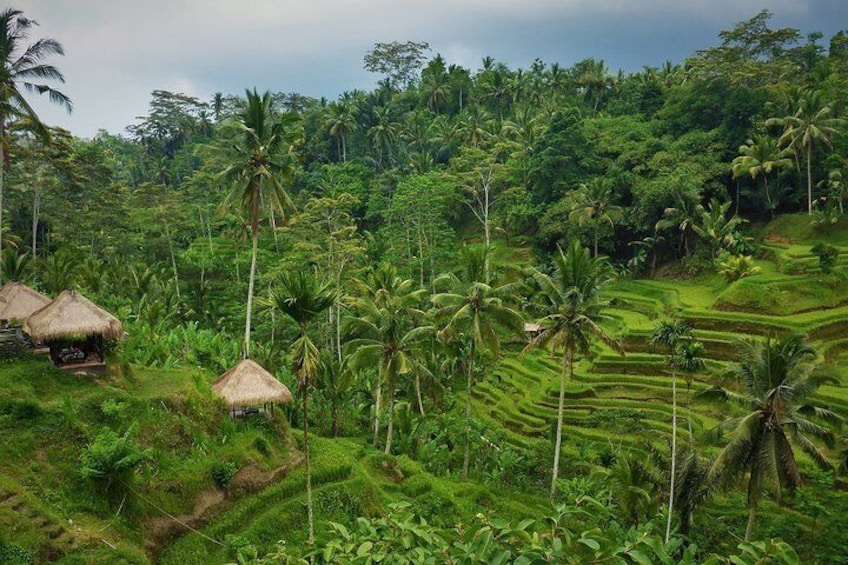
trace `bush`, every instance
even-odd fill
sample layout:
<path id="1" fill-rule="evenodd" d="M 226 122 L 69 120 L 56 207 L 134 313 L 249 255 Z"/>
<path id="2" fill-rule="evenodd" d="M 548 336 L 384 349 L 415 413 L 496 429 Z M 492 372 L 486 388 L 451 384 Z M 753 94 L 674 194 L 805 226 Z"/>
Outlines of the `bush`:
<path id="1" fill-rule="evenodd" d="M 136 468 L 144 461 L 149 458 L 149 451 L 141 449 L 133 438 L 137 429 L 137 424 L 133 424 L 123 435 L 118 435 L 114 430 L 107 428 L 100 432 L 94 442 L 88 445 L 81 455 L 81 474 L 83 478 L 90 479 L 102 485 L 107 493 L 114 490 L 121 492 L 129 488 L 133 480 Z"/>
<path id="2" fill-rule="evenodd" d="M 838 249 L 831 245 L 826 243 L 819 243 L 811 248 L 811 252 L 819 258 L 819 266 L 823 274 L 831 274 L 835 265 L 836 265 L 839 253 Z"/>
<path id="3" fill-rule="evenodd" d="M 8 400 L 0 403 L 0 415 L 9 415 L 15 420 L 33 420 L 37 418 L 42 414 L 42 410 L 39 404 L 30 400 Z"/>
<path id="4" fill-rule="evenodd" d="M 238 470 L 238 463 L 231 461 L 218 461 L 213 464 L 211 471 L 211 476 L 213 481 L 219 488 L 224 489 L 228 487 Z"/>
<path id="5" fill-rule="evenodd" d="M 753 259 L 750 255 L 729 255 L 725 254 L 719 258 L 719 271 L 724 277 L 729 284 L 741 279 L 758 273 L 761 271 L 760 267 L 756 266 Z"/>

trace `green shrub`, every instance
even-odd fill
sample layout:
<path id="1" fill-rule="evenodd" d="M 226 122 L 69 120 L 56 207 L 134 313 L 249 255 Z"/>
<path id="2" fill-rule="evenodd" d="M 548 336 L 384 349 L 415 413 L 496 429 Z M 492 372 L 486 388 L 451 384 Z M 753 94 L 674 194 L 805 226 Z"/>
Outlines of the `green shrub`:
<path id="1" fill-rule="evenodd" d="M 729 284 L 743 278 L 751 276 L 760 272 L 760 267 L 756 266 L 753 258 L 749 255 L 724 255 L 719 258 L 719 271 L 724 277 Z"/>
<path id="2" fill-rule="evenodd" d="M 104 486 L 104 490 L 108 493 L 112 491 L 124 492 L 131 484 L 135 475 L 136 468 L 144 461 L 149 458 L 149 451 L 141 449 L 132 437 L 136 434 L 137 424 L 133 424 L 123 435 L 118 435 L 114 430 L 107 428 L 101 431 L 93 442 L 86 447 L 81 456 L 81 474 L 83 478 L 90 479 Z"/>
<path id="3" fill-rule="evenodd" d="M 0 539 L 0 563 L 7 565 L 29 565 L 35 562 L 35 553 L 31 551 L 27 550 L 16 544 L 5 542 Z"/>
<path id="4" fill-rule="evenodd" d="M 826 243 L 819 243 L 811 248 L 811 252 L 819 258 L 819 266 L 823 274 L 829 274 L 833 272 L 833 269 L 837 262 L 839 253 L 838 249 L 831 245 Z"/>
<path id="5" fill-rule="evenodd" d="M 219 488 L 224 489 L 228 487 L 240 467 L 235 461 L 218 461 L 213 464 L 211 471 L 211 476 L 213 481 Z"/>

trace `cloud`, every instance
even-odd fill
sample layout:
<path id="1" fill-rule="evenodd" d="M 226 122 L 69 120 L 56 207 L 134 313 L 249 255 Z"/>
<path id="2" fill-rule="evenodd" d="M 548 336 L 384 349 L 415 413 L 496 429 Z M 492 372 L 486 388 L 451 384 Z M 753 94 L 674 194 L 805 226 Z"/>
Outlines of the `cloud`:
<path id="1" fill-rule="evenodd" d="M 157 89 L 182 91 L 207 99 L 216 91 L 240 94 L 246 87 L 297 92 L 333 98 L 346 89 L 373 87 L 378 78 L 362 70 L 362 57 L 375 42 L 397 40 L 427 41 L 450 62 L 476 69 L 485 54 L 514 66 L 528 66 L 536 57 L 567 66 L 588 56 L 605 59 L 612 69 L 636 70 L 645 65 L 657 66 L 665 60 L 680 61 L 696 50 L 716 44 L 716 33 L 767 8 L 776 13 L 772 25 L 824 31 L 826 38 L 837 30 L 838 22 L 848 21 L 848 4 L 842 0 L 597 0 L 432 0 L 425 2 L 406 0 L 256 0 L 238 3 L 231 0 L 148 0 L 144 2 L 118 2 L 107 0 L 27 0 L 26 15 L 42 23 L 32 37 L 54 37 L 64 45 L 67 56 L 51 61 L 63 71 L 68 81 L 63 90 L 73 98 L 77 110 L 69 117 L 40 100 L 35 105 L 46 121 L 67 127 L 79 135 L 91 136 L 101 127 L 120 134 L 135 116 L 145 114 L 150 91 Z"/>

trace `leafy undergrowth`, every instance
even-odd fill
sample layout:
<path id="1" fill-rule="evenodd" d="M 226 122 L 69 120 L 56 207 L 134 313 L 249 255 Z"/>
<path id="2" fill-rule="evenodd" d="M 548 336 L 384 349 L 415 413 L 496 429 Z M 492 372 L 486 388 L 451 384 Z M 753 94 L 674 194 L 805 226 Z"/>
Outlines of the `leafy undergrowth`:
<path id="1" fill-rule="evenodd" d="M 5 361 L 0 367 L 0 531 L 5 539 L 36 555 L 37 561 L 146 563 L 144 545 L 146 533 L 143 524 L 165 512 L 177 515 L 191 511 L 197 498 L 204 492 L 217 490 L 211 470 L 222 461 L 230 461 L 235 468 L 250 466 L 269 470 L 284 464 L 291 454 L 284 442 L 288 426 L 279 417 L 233 423 L 209 391 L 213 376 L 197 370 L 152 370 L 112 366 L 105 376 L 80 376 L 56 370 L 44 356 Z M 83 479 L 81 455 L 107 429 L 130 438 L 144 456 L 131 482 Z"/>

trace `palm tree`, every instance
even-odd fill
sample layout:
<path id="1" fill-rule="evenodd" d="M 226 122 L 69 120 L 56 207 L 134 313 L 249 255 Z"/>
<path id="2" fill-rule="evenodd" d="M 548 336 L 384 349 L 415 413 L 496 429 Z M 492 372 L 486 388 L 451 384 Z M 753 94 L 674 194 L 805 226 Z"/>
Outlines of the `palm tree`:
<path id="1" fill-rule="evenodd" d="M 276 117 L 272 110 L 271 94 L 267 91 L 260 97 L 255 90 L 246 92 L 247 104 L 235 119 L 225 121 L 225 131 L 238 141 L 220 147 L 221 156 L 227 166 L 219 175 L 220 182 L 232 185 L 232 190 L 221 205 L 222 210 L 237 206 L 241 212 L 247 216 L 252 236 L 252 250 L 248 292 L 244 345 L 244 355 L 249 358 L 252 309 L 258 247 L 258 234 L 260 218 L 264 206 L 278 210 L 284 219 L 287 210 L 293 210 L 294 206 L 284 186 L 290 181 L 296 165 L 295 151 L 302 138 L 299 116 L 290 112 Z"/>
<path id="2" fill-rule="evenodd" d="M 756 133 L 752 138 L 747 140 L 746 144 L 739 146 L 740 155 L 732 160 L 731 169 L 734 179 L 749 174 L 752 179 L 762 176 L 764 184 L 765 194 L 769 211 L 773 217 L 777 203 L 772 203 L 768 182 L 768 178 L 772 171 L 778 168 L 791 166 L 793 162 L 791 158 L 792 148 L 780 148 L 777 141 L 771 136 Z"/>
<path id="3" fill-rule="evenodd" d="M 71 101 L 66 95 L 40 81 L 53 81 L 64 84 L 64 77 L 56 67 L 43 63 L 45 59 L 52 55 L 64 55 L 64 50 L 60 43 L 51 38 L 43 38 L 27 45 L 31 28 L 38 25 L 36 21 L 26 18 L 21 10 L 8 8 L 0 12 L 0 93 L 0 256 L 2 256 L 3 232 L 4 169 L 7 160 L 9 143 L 7 124 L 11 119 L 28 119 L 38 134 L 44 137 L 48 137 L 48 132 L 24 96 L 24 92 L 30 93 L 47 94 L 50 101 L 64 107 L 70 113 L 73 108 Z M 0 264 L 0 283 L 2 283 L 2 264 Z"/>
<path id="4" fill-rule="evenodd" d="M 811 168 L 813 148 L 822 144 L 832 147 L 832 139 L 840 133 L 840 128 L 844 123 L 843 119 L 831 117 L 832 108 L 821 99 L 821 93 L 817 91 L 807 91 L 801 96 L 796 109 L 792 115 L 779 118 L 772 118 L 766 121 L 767 126 L 778 125 L 784 127 L 784 131 L 780 138 L 779 143 L 784 147 L 791 147 L 804 154 L 806 165 L 808 208 L 808 213 L 812 216 L 812 175 Z"/>
<path id="5" fill-rule="evenodd" d="M 581 184 L 575 193 L 569 216 L 569 220 L 578 222 L 581 227 L 587 225 L 592 229 L 594 257 L 598 257 L 598 250 L 599 232 L 602 225 L 607 224 L 613 228 L 623 209 L 612 203 L 612 188 L 609 182 L 605 178 L 597 177 L 587 183 Z"/>
<path id="6" fill-rule="evenodd" d="M 544 328 L 539 335 L 531 340 L 523 352 L 548 344 L 562 351 L 562 366 L 560 381 L 555 451 L 550 496 L 555 497 L 561 448 L 566 377 L 573 380 L 575 356 L 588 353 L 591 336 L 598 338 L 624 356 L 624 351 L 618 341 L 612 338 L 598 323 L 605 318 L 602 311 L 610 303 L 601 298 L 601 291 L 612 279 L 612 270 L 605 257 L 592 258 L 588 250 L 574 241 L 566 253 L 559 249 L 553 260 L 556 273 L 552 277 L 534 268 L 530 268 L 530 274 L 539 287 L 544 310 L 548 313 L 537 322 Z"/>
<path id="7" fill-rule="evenodd" d="M 677 372 L 680 367 L 681 355 L 684 345 L 692 341 L 692 326 L 677 320 L 660 322 L 654 330 L 650 342 L 651 347 L 664 346 L 668 348 L 669 355 L 668 364 L 671 370 L 672 388 L 672 425 L 671 466 L 669 480 L 670 485 L 667 522 L 665 539 L 668 544 L 671 531 L 671 518 L 674 511 L 675 491 L 677 472 L 677 393 L 676 385 Z"/>
<path id="8" fill-rule="evenodd" d="M 807 402 L 821 385 L 837 382 L 834 377 L 817 369 L 815 350 L 805 342 L 803 336 L 796 334 L 779 339 L 767 338 L 763 344 L 750 341 L 743 344 L 744 360 L 735 367 L 733 374 L 741 387 L 739 392 L 716 387 L 700 394 L 703 398 L 736 404 L 745 411 L 743 415 L 731 418 L 721 424 L 722 429 L 730 430 L 729 442 L 721 451 L 710 469 L 710 478 L 728 486 L 748 473 L 747 501 L 748 513 L 745 540 L 749 540 L 753 532 L 759 500 L 765 487 L 771 486 L 779 502 L 783 489 L 793 490 L 801 484 L 801 478 L 795 456 L 796 447 L 804 452 L 821 468 L 828 469 L 833 466 L 815 440 L 819 440 L 829 447 L 834 445 L 834 435 L 827 424 L 842 421 L 836 414 Z"/>
<path id="9" fill-rule="evenodd" d="M 433 332 L 430 326 L 416 326 L 417 322 L 424 317 L 424 312 L 416 308 L 426 294 L 426 289 L 413 290 L 414 282 L 410 279 L 401 279 L 393 265 L 383 264 L 373 273 L 370 281 L 353 281 L 361 296 L 352 299 L 351 306 L 358 316 L 349 321 L 350 332 L 354 337 L 347 344 L 351 366 L 357 369 L 377 367 L 378 379 L 375 412 L 375 444 L 378 440 L 381 393 L 384 387 L 388 394 L 387 411 L 388 424 L 385 453 L 391 454 L 393 426 L 394 399 L 398 378 L 411 372 L 413 365 L 418 363 L 416 352 L 424 337 Z"/>
<path id="10" fill-rule="evenodd" d="M 693 231 L 709 245 L 711 257 L 715 259 L 720 248 L 727 245 L 735 238 L 738 227 L 746 221 L 735 214 L 728 218 L 727 213 L 731 205 L 729 200 L 722 203 L 716 199 L 712 199 L 705 210 L 702 205 L 697 205 L 697 215 L 696 222 L 691 226 Z"/>
<path id="11" fill-rule="evenodd" d="M 291 361 L 294 373 L 297 378 L 302 400 L 303 414 L 304 451 L 306 467 L 307 506 L 309 533 L 308 544 L 312 545 L 314 538 L 314 526 L 311 477 L 311 464 L 308 431 L 308 388 L 314 384 L 321 359 L 318 349 L 308 332 L 309 324 L 334 304 L 336 296 L 335 292 L 328 283 L 319 281 L 305 271 L 294 271 L 284 274 L 280 279 L 280 286 L 263 302 L 266 307 L 289 317 L 298 325 L 298 337 L 291 347 Z"/>
<path id="12" fill-rule="evenodd" d="M 357 109 L 352 97 L 346 96 L 337 102 L 330 105 L 325 121 L 325 126 L 329 134 L 336 139 L 337 145 L 337 153 L 342 162 L 346 162 L 346 141 L 349 135 L 355 131 L 357 127 L 357 123 L 355 113 Z"/>
<path id="13" fill-rule="evenodd" d="M 452 275 L 439 278 L 452 284 L 454 291 L 435 294 L 430 300 L 441 309 L 436 314 L 447 321 L 441 333 L 447 336 L 458 336 L 462 340 L 467 340 L 467 357 L 464 364 L 466 370 L 465 443 L 462 478 L 467 479 L 470 459 L 471 431 L 471 398 L 475 369 L 484 367 L 483 355 L 488 352 L 490 361 L 496 361 L 500 355 L 500 345 L 499 326 L 520 336 L 524 324 L 519 313 L 505 304 L 506 300 L 516 292 L 517 284 L 494 286 L 487 278 L 487 265 L 491 247 L 479 245 L 463 248 L 461 253 L 464 270 L 462 278 Z"/>

